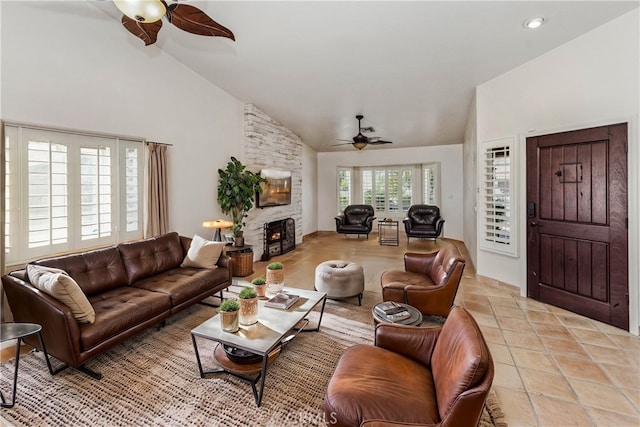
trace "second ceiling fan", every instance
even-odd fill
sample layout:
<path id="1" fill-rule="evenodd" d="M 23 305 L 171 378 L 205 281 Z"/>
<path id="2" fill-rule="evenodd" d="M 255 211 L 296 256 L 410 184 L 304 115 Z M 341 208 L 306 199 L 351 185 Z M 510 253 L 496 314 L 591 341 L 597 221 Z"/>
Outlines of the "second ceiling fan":
<path id="1" fill-rule="evenodd" d="M 356 149 L 361 150 L 370 144 L 373 145 L 391 144 L 393 142 L 391 141 L 382 140 L 380 137 L 367 137 L 361 132 L 365 129 L 361 125 L 361 120 L 365 117 L 362 115 L 356 115 L 356 119 L 358 120 L 358 134 L 352 138 L 352 142 L 347 142 L 354 146 Z M 345 145 L 343 144 L 335 144 L 338 145 Z M 373 128 L 368 128 L 371 130 Z"/>

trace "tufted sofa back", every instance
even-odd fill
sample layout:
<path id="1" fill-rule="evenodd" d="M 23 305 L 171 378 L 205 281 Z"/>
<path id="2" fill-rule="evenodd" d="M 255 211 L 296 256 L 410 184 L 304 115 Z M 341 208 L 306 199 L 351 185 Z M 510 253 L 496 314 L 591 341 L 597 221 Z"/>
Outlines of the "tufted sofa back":
<path id="1" fill-rule="evenodd" d="M 105 291 L 114 288 L 127 284 L 128 277 L 121 259 L 120 254 L 117 248 L 114 246 L 110 247 L 76 254 L 67 255 L 33 261 L 32 264 L 61 269 L 67 272 L 78 284 L 83 291 L 88 297 Z"/>
<path id="2" fill-rule="evenodd" d="M 128 283 L 131 284 L 143 278 L 151 276 L 168 270 L 180 266 L 185 256 L 178 233 L 174 232 L 164 235 L 130 243 L 124 243 L 117 246 L 121 256 L 128 278 Z"/>

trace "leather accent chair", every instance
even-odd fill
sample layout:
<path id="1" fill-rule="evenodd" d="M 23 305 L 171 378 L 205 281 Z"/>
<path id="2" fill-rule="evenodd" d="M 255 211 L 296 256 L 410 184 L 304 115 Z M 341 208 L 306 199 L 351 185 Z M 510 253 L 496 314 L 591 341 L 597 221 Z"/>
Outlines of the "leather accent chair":
<path id="1" fill-rule="evenodd" d="M 448 316 L 456 295 L 465 265 L 465 261 L 454 245 L 447 245 L 435 253 L 413 253 L 409 252 L 404 254 L 405 270 L 388 270 L 382 273 L 381 280 L 383 301 L 394 301 L 411 305 L 415 307 L 426 315 Z"/>
<path id="2" fill-rule="evenodd" d="M 441 217 L 439 207 L 431 205 L 412 205 L 407 212 L 407 216 L 403 221 L 408 243 L 411 237 L 434 239 L 434 240 L 442 234 L 443 227 L 445 220 Z"/>
<path id="3" fill-rule="evenodd" d="M 372 229 L 373 222 L 376 218 L 373 206 L 369 205 L 350 205 L 345 208 L 343 213 L 335 217 L 336 225 L 336 232 L 344 234 L 357 234 L 359 239 L 359 235 L 366 235 L 367 238 Z"/>
<path id="4" fill-rule="evenodd" d="M 376 325 L 374 345 L 360 344 L 348 348 L 339 360 L 327 387 L 324 402 L 325 422 L 332 427 L 363 426 L 407 426 L 474 427 L 478 424 L 494 375 L 494 365 L 489 349 L 477 324 L 469 312 L 461 307 L 454 307 L 443 325 L 435 328 L 426 328 L 384 323 Z"/>

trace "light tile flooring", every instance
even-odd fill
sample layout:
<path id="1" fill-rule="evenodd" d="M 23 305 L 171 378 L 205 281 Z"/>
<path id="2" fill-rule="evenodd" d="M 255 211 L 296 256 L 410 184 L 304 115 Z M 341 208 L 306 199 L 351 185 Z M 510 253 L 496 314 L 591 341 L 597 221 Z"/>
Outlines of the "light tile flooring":
<path id="1" fill-rule="evenodd" d="M 480 325 L 492 352 L 496 369 L 494 385 L 509 426 L 640 426 L 640 339 L 624 331 L 570 312 L 520 296 L 517 288 L 477 279 L 473 266 L 468 263 L 455 302 L 470 310 Z M 292 252 L 272 259 L 284 262 L 286 270 L 285 282 L 313 290 L 315 267 L 321 262 L 333 259 L 343 259 L 359 263 L 365 268 L 365 290 L 380 292 L 380 275 L 386 269 L 403 267 L 403 255 L 405 251 L 434 251 L 441 245 L 454 242 L 466 256 L 466 249 L 461 242 L 412 240 L 409 245 L 401 234 L 399 246 L 378 246 L 375 232 L 368 239 L 323 232 L 307 239 Z M 254 274 L 241 280 L 247 280 L 264 274 L 266 262 L 257 262 L 254 266 Z"/>
<path id="2" fill-rule="evenodd" d="M 477 279 L 473 266 L 467 264 L 456 301 L 471 311 L 481 327 L 492 352 L 496 369 L 494 385 L 509 426 L 640 426 L 640 339 L 624 331 L 546 304 L 520 297 L 517 288 Z M 383 271 L 393 268 L 403 269 L 403 254 L 407 251 L 430 252 L 445 244 L 456 244 L 465 255 L 467 251 L 462 243 L 453 241 L 433 241 L 413 240 L 408 244 L 401 234 L 399 247 L 378 245 L 375 232 L 369 239 L 341 235 L 331 232 L 322 232 L 308 238 L 293 251 L 272 259 L 285 263 L 287 283 L 304 288 L 313 289 L 316 266 L 321 262 L 334 259 L 342 259 L 360 263 L 365 269 L 365 290 L 380 292 L 380 276 Z M 256 262 L 253 275 L 235 280 L 249 280 L 264 273 L 267 262 Z M 262 254 L 261 248 L 255 248 L 256 252 Z"/>

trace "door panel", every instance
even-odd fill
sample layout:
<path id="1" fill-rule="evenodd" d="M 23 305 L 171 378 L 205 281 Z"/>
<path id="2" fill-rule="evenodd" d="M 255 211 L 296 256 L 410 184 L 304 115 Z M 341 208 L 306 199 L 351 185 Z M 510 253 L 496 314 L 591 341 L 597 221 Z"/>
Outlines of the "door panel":
<path id="1" fill-rule="evenodd" d="M 535 202 L 535 213 L 528 216 L 527 239 L 528 296 L 622 328 L 628 328 L 628 259 L 626 219 L 627 215 L 627 163 L 626 152 L 627 130 L 626 123 L 570 132 L 527 138 L 527 206 Z"/>

